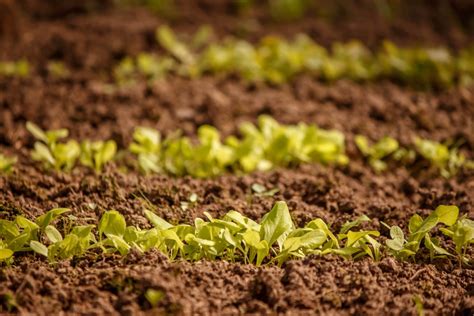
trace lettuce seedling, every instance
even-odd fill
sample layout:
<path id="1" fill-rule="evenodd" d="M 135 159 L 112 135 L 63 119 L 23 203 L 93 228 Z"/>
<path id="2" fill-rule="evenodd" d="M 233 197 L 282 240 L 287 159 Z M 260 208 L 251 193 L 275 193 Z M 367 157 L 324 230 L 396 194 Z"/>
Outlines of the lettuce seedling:
<path id="1" fill-rule="evenodd" d="M 152 289 L 147 289 L 144 296 L 146 296 L 145 297 L 152 307 L 156 307 L 161 300 L 165 297 L 165 293 L 164 295 L 163 291 Z"/>
<path id="2" fill-rule="evenodd" d="M 461 262 L 467 265 L 470 265 L 472 261 L 467 255 L 468 246 L 474 243 L 474 221 L 471 220 L 465 217 L 463 217 L 453 225 L 449 227 L 439 229 L 446 235 L 452 238 L 455 245 L 455 250 Z"/>
<path id="3" fill-rule="evenodd" d="M 15 77 L 26 77 L 29 75 L 30 67 L 29 63 L 25 60 L 18 60 L 20 61 L 12 62 L 0 62 L 0 76 Z"/>
<path id="4" fill-rule="evenodd" d="M 453 226 L 457 221 L 459 210 L 456 206 L 439 205 L 433 213 L 423 220 L 420 216 L 416 214 L 411 217 L 409 223 L 409 235 L 406 240 L 403 232 L 400 227 L 396 226 L 390 227 L 390 233 L 391 239 L 386 240 L 386 245 L 397 258 L 405 260 L 416 255 L 420 248 L 422 241 L 424 241 L 424 244 L 430 252 L 430 256 L 433 260 L 436 257 L 442 257 L 450 255 L 448 251 L 440 247 L 435 239 L 432 239 L 429 233 L 439 222 L 448 226 Z"/>
<path id="5" fill-rule="evenodd" d="M 34 160 L 42 162 L 45 168 L 53 168 L 57 170 L 71 171 L 80 155 L 80 147 L 78 142 L 74 140 L 70 140 L 65 143 L 59 143 L 58 140 L 67 137 L 69 133 L 67 129 L 63 129 L 47 131 L 45 132 L 35 124 L 31 122 L 27 122 L 26 127 L 29 132 L 38 140 L 34 145 L 34 149 L 31 154 Z"/>
<path id="6" fill-rule="evenodd" d="M 122 214 L 114 210 L 106 211 L 101 218 L 98 228 L 99 234 L 99 238 L 101 241 L 101 245 L 105 252 L 107 252 L 107 246 L 110 247 L 109 249 L 117 250 L 123 255 L 127 254 L 131 247 L 124 239 L 125 234 L 127 229 L 125 219 Z M 107 238 L 103 239 L 104 235 Z"/>
<path id="7" fill-rule="evenodd" d="M 57 78 L 65 78 L 69 76 L 70 75 L 70 71 L 69 70 L 63 62 L 59 61 L 51 61 L 47 63 L 47 68 L 48 72 L 52 77 Z"/>
<path id="8" fill-rule="evenodd" d="M 292 220 L 287 206 L 285 202 L 280 201 L 276 203 L 270 212 L 266 214 L 262 219 L 261 223 L 260 236 L 261 239 L 267 241 L 268 245 L 272 245 L 276 242 L 281 250 L 282 249 L 283 243 L 288 235 L 294 228 L 294 224 Z"/>
<path id="9" fill-rule="evenodd" d="M 192 70 L 195 69 L 196 60 L 195 56 L 191 51 L 187 45 L 178 39 L 173 31 L 170 27 L 166 26 L 160 26 L 156 32 L 156 38 L 160 45 L 170 53 L 175 58 L 182 63 L 184 71 L 188 75 L 194 75 Z"/>
<path id="10" fill-rule="evenodd" d="M 115 141 L 111 140 L 105 141 L 97 141 L 93 142 L 86 140 L 81 143 L 81 151 L 80 162 L 84 165 L 88 167 L 93 168 L 97 172 L 101 171 L 104 165 L 113 160 L 117 150 L 117 146 Z"/>
<path id="11" fill-rule="evenodd" d="M 338 237 L 339 241 L 345 240 L 345 244 L 343 248 L 332 249 L 331 252 L 342 256 L 348 258 L 356 259 L 365 255 L 370 256 L 374 261 L 379 261 L 381 257 L 381 244 L 371 236 L 377 237 L 381 234 L 377 231 L 353 231 L 352 229 L 360 225 L 361 223 L 371 221 L 365 214 L 353 221 L 347 222 L 342 226 Z"/>
<path id="12" fill-rule="evenodd" d="M 432 163 L 434 166 L 440 170 L 442 176 L 448 178 L 455 175 L 465 162 L 465 156 L 459 153 L 457 148 L 450 149 L 445 145 L 438 142 L 417 138 L 415 140 L 415 145 L 417 150 L 420 155 Z"/>
<path id="13" fill-rule="evenodd" d="M 387 168 L 387 163 L 382 160 L 388 157 L 394 153 L 399 149 L 399 145 L 397 141 L 393 138 L 389 137 L 385 137 L 381 139 L 376 143 L 374 145 L 370 145 L 367 137 L 358 134 L 355 138 L 355 143 L 363 155 L 368 158 L 369 163 L 373 169 L 377 172 L 381 172 Z"/>
<path id="14" fill-rule="evenodd" d="M 162 168 L 160 159 L 161 143 L 161 134 L 157 131 L 153 129 L 145 127 L 139 127 L 134 130 L 133 137 L 134 142 L 128 147 L 130 151 L 138 156 L 138 163 L 141 170 L 146 174 L 148 174 L 152 172 L 157 173 L 161 172 Z"/>
<path id="15" fill-rule="evenodd" d="M 0 154 L 0 173 L 10 173 L 13 169 L 14 164 L 16 163 L 17 159 L 16 157 L 8 157 L 2 154 Z"/>

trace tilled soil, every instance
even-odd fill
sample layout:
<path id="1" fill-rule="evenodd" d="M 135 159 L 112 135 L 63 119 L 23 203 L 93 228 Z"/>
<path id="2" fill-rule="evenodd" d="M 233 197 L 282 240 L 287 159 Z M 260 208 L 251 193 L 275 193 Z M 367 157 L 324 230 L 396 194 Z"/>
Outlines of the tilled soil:
<path id="1" fill-rule="evenodd" d="M 351 140 L 359 133 L 377 139 L 388 134 L 406 144 L 416 135 L 436 140 L 465 139 L 461 150 L 469 157 L 474 157 L 474 88 L 468 88 L 439 92 L 419 92 L 387 83 L 360 85 L 342 81 L 329 86 L 304 77 L 282 87 L 248 86 L 235 79 L 204 78 L 197 80 L 170 77 L 149 87 L 143 83 L 111 94 L 105 83 L 107 76 L 97 71 L 107 69 L 124 55 L 154 47 L 153 31 L 162 21 L 141 9 L 122 11 L 106 7 L 104 12 L 86 14 L 79 4 L 58 9 L 69 13 L 64 16 L 39 5 L 24 22 L 30 27 L 21 41 L 4 41 L 3 57 L 28 57 L 39 70 L 27 79 L 0 79 L 0 147 L 2 151 L 20 157 L 14 174 L 0 176 L 0 219 L 11 219 L 20 214 L 33 218 L 54 207 L 70 207 L 80 224 L 96 223 L 105 210 L 115 209 L 123 213 L 129 225 L 149 227 L 142 210 L 149 207 L 171 222 L 191 222 L 206 210 L 216 217 L 234 209 L 258 221 L 278 199 L 287 201 L 294 221 L 301 225 L 318 216 L 338 229 L 346 220 L 365 214 L 374 220 L 365 227 L 379 229 L 385 237 L 388 233 L 380 222 L 405 226 L 410 216 L 417 213 L 425 216 L 440 204 L 457 204 L 462 213 L 474 218 L 474 172 L 464 171 L 448 181 L 421 167 L 410 168 L 396 167 L 378 176 L 359 159 Z M 123 258 L 91 254 L 87 257 L 52 265 L 31 254 L 17 257 L 13 266 L 0 269 L 0 313 L 5 313 L 9 305 L 8 295 L 14 295 L 17 307 L 12 312 L 43 314 L 213 314 L 217 315 L 238 314 L 417 314 L 415 300 L 420 299 L 426 313 L 471 315 L 474 311 L 474 271 L 447 260 L 430 263 L 422 257 L 416 262 L 400 262 L 388 257 L 377 263 L 366 260 L 352 262 L 329 256 L 288 262 L 281 268 L 270 266 L 260 267 L 224 262 L 171 262 L 156 251 L 141 255 L 134 252 Z M 348 138 L 348 151 L 353 160 L 348 167 L 339 169 L 310 165 L 246 175 L 228 175 L 206 180 L 141 175 L 131 169 L 125 174 L 112 164 L 101 176 L 78 167 L 70 174 L 46 172 L 30 161 L 28 151 L 34 141 L 24 128 L 26 120 L 34 121 L 45 128 L 68 128 L 74 138 L 115 139 L 122 149 L 128 144 L 134 127 L 141 125 L 156 127 L 165 133 L 179 128 L 191 136 L 201 124 L 213 124 L 226 135 L 237 132 L 239 123 L 254 120 L 261 114 L 269 114 L 284 123 L 308 122 L 343 131 Z M 463 46 L 471 36 L 452 24 L 441 34 L 429 27 L 435 18 L 435 6 L 426 7 L 416 21 L 424 32 L 407 33 L 399 28 L 369 28 L 361 17 L 348 16 L 348 24 L 361 31 L 358 37 L 370 44 L 388 35 L 407 44 L 417 42 Z M 343 40 L 354 37 L 347 26 L 331 29 L 327 24 L 307 19 L 288 28 L 273 26 L 256 12 L 261 27 L 259 35 L 272 31 L 286 35 L 301 29 L 327 44 L 334 39 Z M 221 27 L 229 17 L 223 4 L 216 5 L 215 19 L 205 20 L 206 1 L 197 1 L 201 9 L 190 5 L 182 14 L 198 13 L 193 23 L 173 22 L 177 27 L 188 31 L 197 23 L 216 21 Z M 42 72 L 40 63 L 51 58 L 62 59 L 76 71 L 68 79 L 52 79 Z M 143 294 L 150 287 L 165 294 L 156 308 L 152 309 Z M 255 183 L 280 190 L 272 197 L 255 196 L 250 187 Z M 192 192 L 198 195 L 197 202 L 183 209 Z M 218 30 L 224 34 L 233 30 L 232 23 Z M 66 218 L 58 225 L 68 225 Z M 396 20 L 401 25 L 409 22 Z"/>

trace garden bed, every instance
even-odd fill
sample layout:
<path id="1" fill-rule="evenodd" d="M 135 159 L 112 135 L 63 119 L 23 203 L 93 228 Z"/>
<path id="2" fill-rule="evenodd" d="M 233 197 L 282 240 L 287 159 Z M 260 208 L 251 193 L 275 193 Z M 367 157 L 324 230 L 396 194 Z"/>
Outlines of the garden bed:
<path id="1" fill-rule="evenodd" d="M 12 30 L 7 28 L 0 43 L 0 56 L 6 60 L 28 59 L 31 70 L 27 78 L 0 77 L 0 152 L 18 158 L 13 171 L 0 176 L 0 220 L 13 220 L 18 214 L 33 219 L 56 207 L 70 208 L 72 217 L 59 221 L 58 227 L 65 228 L 71 219 L 78 225 L 97 224 L 105 211 L 114 209 L 124 215 L 127 224 L 147 229 L 151 227 L 143 211 L 148 207 L 168 222 L 192 224 L 206 212 L 218 219 L 232 209 L 258 222 L 277 201 L 285 201 L 295 224 L 300 228 L 315 218 L 321 218 L 337 232 L 344 223 L 365 214 L 372 220 L 362 228 L 380 231 L 382 244 L 390 235 L 384 224 L 399 225 L 406 231 L 410 217 L 417 213 L 424 218 L 440 205 L 457 205 L 460 215 L 474 218 L 474 171 L 464 168 L 448 179 L 422 162 L 406 166 L 395 163 L 381 173 L 374 171 L 359 152 L 354 141 L 355 135 L 362 134 L 375 141 L 389 135 L 408 147 L 416 136 L 441 142 L 463 140 L 459 150 L 468 159 L 474 159 L 474 86 L 453 87 L 446 90 L 419 90 L 386 80 L 362 83 L 347 80 L 325 83 L 303 74 L 282 85 L 245 82 L 235 76 L 214 76 L 209 74 L 193 79 L 172 74 L 152 83 L 139 81 L 133 85 L 111 89 L 113 68 L 125 57 L 156 49 L 155 30 L 165 22 L 180 32 L 190 32 L 203 23 L 212 24 L 219 38 L 239 34 L 238 22 L 227 1 L 198 1 L 194 4 L 182 1 L 180 17 L 170 21 L 141 8 L 117 8 L 110 5 L 84 7 L 80 5 L 44 7 L 21 1 L 28 11 L 12 6 L 22 17 L 15 25 L 23 35 L 18 41 L 10 38 Z M 285 261 L 281 267 L 265 261 L 262 266 L 221 260 L 171 260 L 155 249 L 142 253 L 133 248 L 127 255 L 91 253 L 52 264 L 43 256 L 29 252 L 16 254 L 12 263 L 0 267 L 0 313 L 137 314 L 141 313 L 198 314 L 416 314 L 422 310 L 430 314 L 471 314 L 474 310 L 474 269 L 453 258 L 430 259 L 425 253 L 404 262 L 387 254 L 378 262 L 366 256 L 357 260 L 347 260 L 332 254 Z M 127 149 L 137 126 L 152 127 L 167 135 L 178 129 L 195 141 L 198 127 L 207 124 L 214 126 L 225 136 L 238 133 L 240 124 L 257 121 L 258 115 L 270 115 L 280 123 L 289 124 L 307 123 L 343 132 L 350 162 L 344 166 L 304 164 L 245 174 L 229 170 L 221 175 L 204 179 L 159 174 L 143 175 L 129 156 L 106 165 L 100 174 L 79 165 L 69 172 L 46 170 L 29 156 L 35 140 L 25 127 L 27 120 L 47 129 L 67 128 L 72 139 L 115 140 L 119 149 Z M 403 47 L 441 45 L 455 49 L 468 47 L 474 33 L 468 26 L 439 20 L 440 5 L 420 4 L 391 19 L 376 17 L 373 24 L 367 22 L 373 11 L 369 1 L 337 12 L 347 20 L 338 28 L 331 19 L 305 17 L 293 22 L 277 23 L 267 17 L 259 5 L 249 14 L 254 24 L 246 38 L 253 42 L 269 33 L 288 37 L 301 31 L 328 48 L 333 41 L 360 40 L 370 48 L 377 48 L 386 38 Z M 64 62 L 69 74 L 63 77 L 52 76 L 45 65 L 51 60 Z M 454 1 L 452 15 L 473 11 L 468 2 Z M 256 184 L 272 193 L 262 194 Z M 150 289 L 155 291 L 156 300 L 150 299 Z M 472 259 L 472 246 L 466 253 Z M 321 8 L 331 8 L 328 1 Z M 453 248 L 449 241 L 443 245 Z"/>

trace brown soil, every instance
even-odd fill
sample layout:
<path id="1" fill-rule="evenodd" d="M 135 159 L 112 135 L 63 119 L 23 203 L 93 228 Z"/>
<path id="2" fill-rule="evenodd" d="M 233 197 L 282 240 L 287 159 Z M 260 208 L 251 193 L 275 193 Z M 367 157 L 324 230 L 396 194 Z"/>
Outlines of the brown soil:
<path id="1" fill-rule="evenodd" d="M 457 204 L 463 214 L 474 217 L 474 172 L 463 172 L 449 181 L 425 170 L 395 168 L 381 175 L 374 174 L 357 156 L 352 140 L 355 134 L 361 133 L 376 139 L 389 134 L 408 144 L 415 135 L 437 140 L 464 139 L 463 153 L 474 158 L 474 89 L 455 89 L 439 93 L 417 92 L 387 83 L 364 85 L 342 82 L 329 86 L 304 77 L 279 88 L 265 86 L 249 87 L 233 79 L 204 78 L 192 81 L 180 78 L 169 78 L 148 88 L 143 84 L 110 94 L 98 70 L 106 70 L 122 56 L 154 47 L 153 30 L 162 21 L 143 10 L 130 9 L 123 11 L 106 7 L 88 14 L 79 1 L 63 7 L 38 5 L 33 1 L 20 1 L 23 7 L 30 8 L 30 16 L 23 14 L 27 28 L 20 41 L 3 40 L 2 58 L 27 56 L 39 71 L 27 79 L 0 79 L 0 147 L 3 152 L 19 156 L 20 161 L 14 174 L 0 176 L 0 218 L 10 219 L 19 214 L 32 218 L 53 207 L 70 207 L 80 223 L 96 223 L 104 210 L 115 209 L 123 213 L 130 225 L 148 226 L 142 208 L 154 207 L 159 215 L 172 222 L 191 222 L 206 210 L 218 217 L 232 208 L 258 220 L 278 199 L 287 201 L 294 219 L 299 225 L 319 216 L 337 229 L 347 220 L 364 213 L 374 220 L 368 226 L 387 232 L 380 223 L 405 225 L 413 213 L 425 215 L 441 204 Z M 52 265 L 30 254 L 18 257 L 13 266 L 0 268 L 0 314 L 5 312 L 8 305 L 5 294 L 15 295 L 17 307 L 12 312 L 46 314 L 220 314 L 411 314 L 416 315 L 414 297 L 420 297 L 426 313 L 472 315 L 474 308 L 474 273 L 472 268 L 460 268 L 455 262 L 439 261 L 429 265 L 422 255 L 416 263 L 400 263 L 389 257 L 377 263 L 366 260 L 354 262 L 328 257 L 289 262 L 281 268 L 270 266 L 261 268 L 228 262 L 171 262 L 155 251 L 142 255 L 131 253 L 126 258 L 94 256 Z M 69 175 L 46 172 L 31 163 L 27 153 L 33 142 L 23 126 L 28 119 L 46 128 L 68 128 L 74 138 L 114 138 L 122 148 L 127 145 L 134 127 L 140 125 L 153 126 L 165 132 L 179 128 L 191 136 L 200 124 L 213 124 L 226 134 L 237 132 L 239 122 L 254 121 L 259 114 L 270 114 L 283 123 L 307 122 L 344 131 L 349 141 L 348 152 L 355 160 L 345 170 L 312 165 L 247 175 L 225 175 L 215 179 L 201 180 L 160 176 L 145 177 L 133 171 L 124 174 L 111 165 L 101 176 L 79 168 Z M 331 28 L 328 21 L 308 19 L 282 27 L 255 13 L 260 25 L 255 34 L 262 35 L 271 31 L 286 35 L 303 30 L 324 43 L 357 37 L 372 45 L 387 36 L 404 44 L 446 44 L 463 47 L 471 38 L 468 28 L 448 23 L 443 32 L 428 27 L 436 20 L 436 6 L 425 6 L 383 28 L 367 24 L 367 1 L 338 28 Z M 235 23 L 227 12 L 226 5 L 209 6 L 210 1 L 197 1 L 181 13 L 185 18 L 173 22 L 179 29 L 190 30 L 196 23 L 213 22 L 224 35 L 235 31 Z M 69 79 L 52 79 L 43 72 L 40 63 L 52 58 L 63 60 L 76 70 Z M 255 182 L 280 191 L 271 198 L 252 195 L 251 186 Z M 154 310 L 143 296 L 148 288 L 163 291 L 164 297 Z M 197 203 L 184 211 L 181 206 L 193 192 L 199 196 Z M 407 33 L 415 22 L 420 32 Z M 460 1 L 452 4 L 469 12 Z"/>

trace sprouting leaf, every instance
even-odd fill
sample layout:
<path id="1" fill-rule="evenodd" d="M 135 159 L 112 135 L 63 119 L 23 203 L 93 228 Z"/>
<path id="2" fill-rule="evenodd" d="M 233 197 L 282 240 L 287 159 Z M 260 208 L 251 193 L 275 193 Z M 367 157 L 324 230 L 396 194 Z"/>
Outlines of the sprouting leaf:
<path id="1" fill-rule="evenodd" d="M 115 210 L 111 210 L 104 213 L 101 218 L 98 229 L 99 229 L 99 235 L 104 235 L 102 234 L 108 235 L 123 236 L 125 232 L 126 226 L 125 218 L 120 213 Z"/>
<path id="2" fill-rule="evenodd" d="M 265 215 L 261 222 L 260 236 L 262 239 L 267 241 L 269 245 L 273 245 L 276 241 L 281 249 L 284 240 L 289 233 L 294 227 L 288 208 L 285 202 L 279 200 L 274 206 L 270 212 Z"/>
<path id="3" fill-rule="evenodd" d="M 348 232 L 351 229 L 358 226 L 362 223 L 365 222 L 370 221 L 370 218 L 365 215 L 360 215 L 356 220 L 347 222 L 341 227 L 340 234 L 344 234 Z"/>
<path id="4" fill-rule="evenodd" d="M 157 229 L 161 230 L 165 230 L 173 227 L 173 226 L 163 219 L 154 213 L 148 210 L 144 210 L 144 212 L 147 218 Z"/>
<path id="5" fill-rule="evenodd" d="M 458 218 L 459 212 L 459 211 L 458 207 L 453 205 L 449 206 L 445 205 L 440 205 L 435 209 L 434 213 L 438 218 L 439 222 L 443 223 L 448 226 L 450 226 L 454 225 Z"/>
<path id="6" fill-rule="evenodd" d="M 114 248 L 118 250 L 119 251 L 121 255 L 123 255 L 127 254 L 131 247 L 120 235 L 116 235 L 112 233 L 108 233 L 107 236 L 107 240 L 110 240 Z"/>
<path id="7" fill-rule="evenodd" d="M 3 248 L 5 249 L 0 249 L 0 261 L 5 261 L 13 256 L 14 252 L 12 250 Z"/>
<path id="8" fill-rule="evenodd" d="M 412 233 L 413 233 L 418 230 L 418 229 L 421 225 L 423 221 L 423 219 L 417 214 L 415 214 L 410 218 L 409 223 L 409 232 Z"/>
<path id="9" fill-rule="evenodd" d="M 49 225 L 45 227 L 45 233 L 49 240 L 53 243 L 59 242 L 63 240 L 61 233 L 53 226 Z"/>
<path id="10" fill-rule="evenodd" d="M 70 211 L 70 209 L 66 208 L 55 208 L 53 209 L 52 209 L 46 213 L 38 217 L 35 221 L 38 226 L 42 229 L 45 229 L 50 223 L 61 215 Z"/>
<path id="11" fill-rule="evenodd" d="M 394 226 L 390 228 L 390 235 L 392 239 L 388 239 L 386 240 L 386 244 L 389 248 L 393 250 L 398 251 L 402 250 L 405 242 L 404 234 L 400 227 L 396 226 Z"/>
<path id="12" fill-rule="evenodd" d="M 353 245 L 362 238 L 369 235 L 378 236 L 381 234 L 377 231 L 361 231 L 357 232 L 349 231 L 347 234 L 347 241 L 346 246 L 351 246 Z"/>
<path id="13" fill-rule="evenodd" d="M 117 146 L 115 141 L 111 140 L 105 141 L 100 141 L 92 142 L 87 140 L 82 142 L 81 147 L 81 153 L 80 160 L 83 165 L 93 168 L 98 172 L 100 172 L 105 164 L 113 160 L 117 150 Z"/>
<path id="14" fill-rule="evenodd" d="M 8 157 L 0 153 L 0 173 L 2 172 L 7 173 L 11 172 L 15 163 L 16 163 L 17 159 L 16 157 Z"/>
<path id="15" fill-rule="evenodd" d="M 156 307 L 161 300 L 165 297 L 165 294 L 160 290 L 151 289 L 147 289 L 145 293 L 145 297 L 152 307 Z"/>
<path id="16" fill-rule="evenodd" d="M 44 142 L 44 143 L 48 143 L 49 141 L 49 140 L 45 132 L 37 125 L 33 123 L 28 121 L 26 124 L 26 128 L 35 138 Z"/>
<path id="17" fill-rule="evenodd" d="M 46 257 L 48 257 L 48 248 L 44 245 L 37 241 L 34 241 L 34 240 L 30 242 L 30 246 L 33 251 Z"/>

